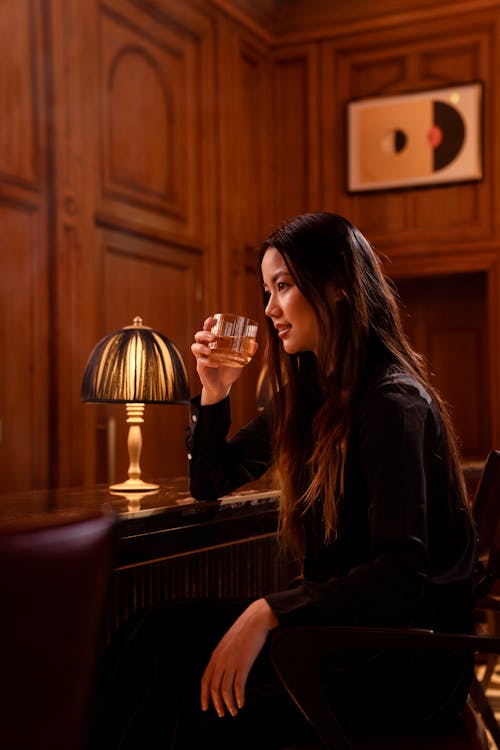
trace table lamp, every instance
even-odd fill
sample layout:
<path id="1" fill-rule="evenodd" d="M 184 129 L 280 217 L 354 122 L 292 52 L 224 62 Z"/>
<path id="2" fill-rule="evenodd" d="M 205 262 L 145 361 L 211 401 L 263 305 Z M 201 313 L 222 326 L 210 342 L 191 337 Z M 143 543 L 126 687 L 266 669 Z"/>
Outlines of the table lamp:
<path id="1" fill-rule="evenodd" d="M 143 416 L 146 403 L 184 404 L 189 402 L 189 387 L 186 369 L 180 353 L 173 342 L 157 331 L 144 325 L 141 318 L 136 317 L 131 325 L 111 333 L 98 342 L 91 353 L 85 368 L 81 389 L 81 401 L 86 402 L 102 402 L 125 403 L 129 427 L 128 440 L 129 467 L 127 481 L 109 486 L 110 490 L 128 492 L 133 491 L 142 492 L 156 490 L 160 485 L 145 482 L 141 479 L 140 458 L 142 447 L 141 425 L 144 421 Z"/>

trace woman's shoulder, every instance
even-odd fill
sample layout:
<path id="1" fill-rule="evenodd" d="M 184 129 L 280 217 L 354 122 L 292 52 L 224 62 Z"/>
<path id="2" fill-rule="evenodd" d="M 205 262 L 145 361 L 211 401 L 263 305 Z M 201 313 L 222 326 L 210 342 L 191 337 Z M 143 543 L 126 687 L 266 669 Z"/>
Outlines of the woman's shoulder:
<path id="1" fill-rule="evenodd" d="M 417 408 L 425 411 L 435 409 L 434 401 L 430 392 L 410 371 L 396 364 L 386 364 L 373 370 L 365 380 L 363 386 L 360 390 L 357 401 L 359 407 L 386 408 L 391 405 L 395 408 Z"/>
<path id="2" fill-rule="evenodd" d="M 430 393 L 424 385 L 408 370 L 397 364 L 387 364 L 375 371 L 369 386 L 383 392 L 392 392 L 410 394 L 416 394 L 428 402 L 432 400 Z"/>
<path id="3" fill-rule="evenodd" d="M 379 440 L 386 440 L 391 435 L 400 435 L 402 439 L 410 434 L 420 434 L 422 430 L 430 430 L 429 435 L 441 435 L 442 425 L 439 409 L 431 394 L 412 373 L 398 366 L 390 366 L 373 375 L 359 394 L 353 407 L 352 424 L 354 432 L 376 435 Z"/>

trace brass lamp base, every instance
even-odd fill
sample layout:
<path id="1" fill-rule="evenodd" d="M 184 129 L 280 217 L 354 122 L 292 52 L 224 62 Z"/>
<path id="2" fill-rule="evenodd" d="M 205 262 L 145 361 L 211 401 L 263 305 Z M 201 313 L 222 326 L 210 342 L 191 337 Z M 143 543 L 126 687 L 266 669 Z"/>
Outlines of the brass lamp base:
<path id="1" fill-rule="evenodd" d="M 128 492 L 148 492 L 160 489 L 158 484 L 144 482 L 140 477 L 141 471 L 139 462 L 142 449 L 142 441 L 141 424 L 143 423 L 144 403 L 126 403 L 127 421 L 129 425 L 128 440 L 129 465 L 128 474 L 128 478 L 126 481 L 109 486 L 109 491 Z"/>
<path id="2" fill-rule="evenodd" d="M 121 483 L 110 485 L 109 488 L 110 490 L 122 492 L 147 492 L 159 489 L 159 485 L 157 484 L 145 482 L 140 479 L 133 479 L 129 478 L 129 479 Z"/>

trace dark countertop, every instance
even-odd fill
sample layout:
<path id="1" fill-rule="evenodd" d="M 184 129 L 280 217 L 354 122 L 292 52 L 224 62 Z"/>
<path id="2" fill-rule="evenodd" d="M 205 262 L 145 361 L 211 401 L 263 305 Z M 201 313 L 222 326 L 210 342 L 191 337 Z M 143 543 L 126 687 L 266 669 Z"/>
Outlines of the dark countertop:
<path id="1" fill-rule="evenodd" d="M 212 502 L 199 502 L 190 496 L 187 477 L 162 480 L 159 490 L 145 493 L 137 492 L 122 493 L 109 491 L 106 485 L 88 487 L 32 491 L 0 494 L 0 529 L 21 523 L 45 525 L 56 515 L 65 516 L 98 509 L 103 509 L 116 513 L 118 538 L 116 568 L 121 569 L 241 542 L 276 534 L 279 499 L 279 494 L 268 477 L 246 485 L 231 494 Z M 462 466 L 472 498 L 483 467 L 483 462 L 471 462 Z"/>
<path id="2" fill-rule="evenodd" d="M 74 513 L 103 509 L 117 513 L 118 555 L 116 567 L 121 568 L 216 547 L 276 533 L 279 494 L 266 479 L 251 483 L 230 494 L 215 501 L 199 502 L 190 496 L 187 477 L 161 481 L 159 490 L 146 493 L 134 492 L 122 493 L 109 491 L 106 485 L 88 487 L 9 493 L 0 495 L 0 528 L 28 521 L 33 525 L 44 525 L 55 515 L 69 516 Z"/>

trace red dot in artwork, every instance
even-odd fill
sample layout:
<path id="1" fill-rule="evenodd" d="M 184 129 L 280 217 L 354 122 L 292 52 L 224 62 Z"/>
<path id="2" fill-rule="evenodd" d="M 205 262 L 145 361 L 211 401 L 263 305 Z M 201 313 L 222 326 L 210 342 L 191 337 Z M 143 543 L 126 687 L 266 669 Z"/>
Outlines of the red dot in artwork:
<path id="1" fill-rule="evenodd" d="M 432 126 L 427 133 L 427 138 L 429 142 L 433 148 L 437 148 L 442 142 L 443 138 L 443 133 L 440 127 L 436 125 Z"/>

